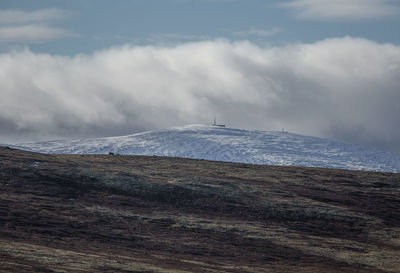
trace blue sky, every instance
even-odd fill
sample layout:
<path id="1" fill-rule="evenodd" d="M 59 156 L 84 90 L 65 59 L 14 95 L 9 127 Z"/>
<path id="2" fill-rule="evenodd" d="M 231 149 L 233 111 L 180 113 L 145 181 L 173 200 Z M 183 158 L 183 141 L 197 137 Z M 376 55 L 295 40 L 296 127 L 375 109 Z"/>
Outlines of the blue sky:
<path id="1" fill-rule="evenodd" d="M 400 44 L 400 37 L 398 30 L 400 23 L 400 1 L 361 0 L 355 1 L 355 12 L 348 12 L 333 6 L 328 2 L 344 3 L 353 1 L 276 1 L 254 0 L 123 0 L 116 1 L 104 0 L 71 0 L 67 1 L 55 0 L 3 0 L 0 4 L 0 10 L 17 10 L 30 13 L 53 8 L 53 13 L 64 13 L 49 19 L 38 18 L 30 22 L 20 23 L 11 23 L 3 22 L 0 26 L 9 28 L 29 24 L 38 25 L 65 30 L 66 33 L 32 41 L 28 38 L 4 41 L 0 43 L 3 52 L 18 46 L 28 46 L 33 51 L 69 55 L 80 53 L 89 53 L 96 50 L 127 43 L 134 45 L 159 44 L 171 44 L 190 41 L 208 40 L 222 37 L 231 40 L 249 40 L 261 45 L 278 45 L 297 42 L 310 43 L 327 38 L 348 36 L 364 38 L 382 43 Z"/>
<path id="2" fill-rule="evenodd" d="M 0 143 L 13 143 L 77 137 L 98 137 L 129 134 L 146 130 L 199 123 L 208 124 L 216 117 L 228 126 L 247 129 L 272 130 L 286 129 L 293 132 L 373 146 L 400 154 L 400 103 L 400 0 L 293 0 L 279 1 L 243 0 L 67 0 L 1 0 L 0 6 Z"/>

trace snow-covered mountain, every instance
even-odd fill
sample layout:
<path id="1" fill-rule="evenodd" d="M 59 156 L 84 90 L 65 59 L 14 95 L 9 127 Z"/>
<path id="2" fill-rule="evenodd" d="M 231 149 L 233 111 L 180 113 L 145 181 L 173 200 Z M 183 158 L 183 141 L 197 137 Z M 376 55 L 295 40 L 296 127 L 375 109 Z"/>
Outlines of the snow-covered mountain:
<path id="1" fill-rule="evenodd" d="M 155 131 L 145 132 L 126 136 L 55 141 L 25 144 L 17 145 L 23 149 L 37 152 L 48 153 L 91 154 L 107 154 L 111 151 L 115 154 L 144 155 L 150 155 L 167 156 L 259 164 L 283 165 L 288 166 L 305 166 L 360 170 L 365 170 L 395 172 L 400 172 L 400 157 L 389 153 L 357 145 L 302 135 L 283 132 L 252 131 L 203 125 L 190 125 Z"/>

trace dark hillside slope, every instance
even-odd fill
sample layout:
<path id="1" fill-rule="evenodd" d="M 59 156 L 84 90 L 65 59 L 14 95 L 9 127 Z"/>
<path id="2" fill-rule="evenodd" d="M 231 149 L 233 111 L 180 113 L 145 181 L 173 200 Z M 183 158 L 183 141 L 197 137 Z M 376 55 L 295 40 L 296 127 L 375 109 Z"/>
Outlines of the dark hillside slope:
<path id="1" fill-rule="evenodd" d="M 262 166 L 160 157 L 91 155 L 43 155 L 4 148 L 0 148 L 0 272 L 344 272 L 400 272 L 400 175 L 395 174 L 304 168 Z"/>

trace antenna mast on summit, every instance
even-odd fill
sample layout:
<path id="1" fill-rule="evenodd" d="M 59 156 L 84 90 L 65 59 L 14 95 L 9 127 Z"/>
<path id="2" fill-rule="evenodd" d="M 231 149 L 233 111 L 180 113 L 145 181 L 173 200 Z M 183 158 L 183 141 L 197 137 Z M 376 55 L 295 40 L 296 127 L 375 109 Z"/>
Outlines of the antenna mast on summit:
<path id="1" fill-rule="evenodd" d="M 221 124 L 217 124 L 216 119 L 214 116 L 214 121 L 212 125 L 218 127 L 227 127 L 225 125 Z"/>

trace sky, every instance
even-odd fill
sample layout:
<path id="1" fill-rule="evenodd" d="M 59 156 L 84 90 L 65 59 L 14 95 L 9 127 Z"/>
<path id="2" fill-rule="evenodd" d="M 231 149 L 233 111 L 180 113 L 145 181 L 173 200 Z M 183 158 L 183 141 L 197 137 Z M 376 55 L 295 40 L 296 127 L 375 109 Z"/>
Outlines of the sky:
<path id="1" fill-rule="evenodd" d="M 1 0 L 0 5 L 0 143 L 11 144 L 56 139 L 125 135 L 147 130 L 200 123 L 211 124 L 214 118 L 230 127 L 263 130 L 280 130 L 362 144 L 400 154 L 400 15 L 400 0 L 288 0 L 284 1 L 248 0 L 42 0 Z"/>

